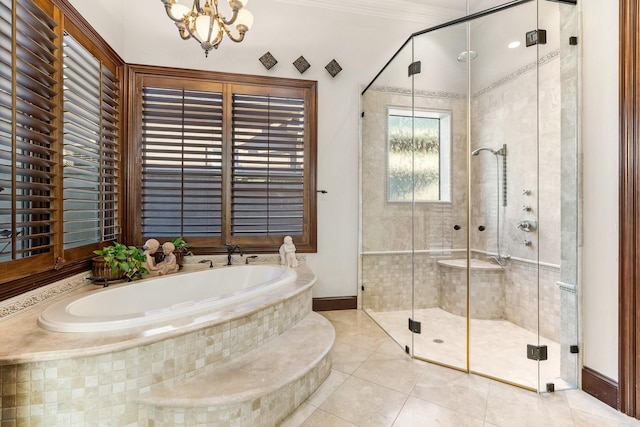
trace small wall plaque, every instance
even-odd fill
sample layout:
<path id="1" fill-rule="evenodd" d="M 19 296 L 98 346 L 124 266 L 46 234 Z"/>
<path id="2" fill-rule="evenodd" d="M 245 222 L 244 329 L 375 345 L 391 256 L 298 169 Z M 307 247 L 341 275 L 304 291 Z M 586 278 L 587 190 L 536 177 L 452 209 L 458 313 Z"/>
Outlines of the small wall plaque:
<path id="1" fill-rule="evenodd" d="M 329 73 L 332 77 L 335 77 L 342 69 L 338 62 L 334 59 L 326 65 L 325 68 Z"/>
<path id="2" fill-rule="evenodd" d="M 310 65 L 306 59 L 302 56 L 301 56 L 292 63 L 301 74 L 305 72 L 309 67 L 310 69 Z"/>
<path id="3" fill-rule="evenodd" d="M 272 67 L 276 65 L 278 61 L 275 58 L 270 52 L 266 52 L 264 55 L 259 58 L 259 60 L 267 70 L 271 69 Z"/>

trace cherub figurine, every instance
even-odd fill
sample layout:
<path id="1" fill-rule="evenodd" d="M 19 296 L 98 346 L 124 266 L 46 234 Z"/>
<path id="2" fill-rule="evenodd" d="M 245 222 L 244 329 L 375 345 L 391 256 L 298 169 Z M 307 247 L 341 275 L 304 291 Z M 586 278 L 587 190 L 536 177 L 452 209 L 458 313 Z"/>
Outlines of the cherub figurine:
<path id="1" fill-rule="evenodd" d="M 279 252 L 281 260 L 281 264 L 290 267 L 294 268 L 298 266 L 298 262 L 295 255 L 296 248 L 290 236 L 286 236 L 284 239 L 284 243 L 280 246 Z"/>
<path id="2" fill-rule="evenodd" d="M 172 273 L 175 273 L 179 271 L 179 265 L 177 264 L 176 257 L 174 253 L 175 247 L 173 243 L 169 242 L 165 242 L 162 246 L 164 256 L 164 260 L 160 262 L 156 265 L 160 275 L 164 275 Z"/>
<path id="3" fill-rule="evenodd" d="M 148 239 L 143 246 L 144 253 L 147 260 L 143 263 L 143 267 L 144 267 L 151 273 L 159 270 L 160 269 L 156 266 L 154 254 L 159 250 L 160 244 L 157 239 Z"/>

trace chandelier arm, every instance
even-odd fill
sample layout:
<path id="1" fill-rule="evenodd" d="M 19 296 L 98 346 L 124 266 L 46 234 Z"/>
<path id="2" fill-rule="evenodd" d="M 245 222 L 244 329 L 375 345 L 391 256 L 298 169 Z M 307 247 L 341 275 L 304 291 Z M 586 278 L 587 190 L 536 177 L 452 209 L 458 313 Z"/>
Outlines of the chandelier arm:
<path id="1" fill-rule="evenodd" d="M 238 43 L 243 41 L 246 31 L 239 31 L 239 37 L 236 38 L 225 25 L 224 30 L 225 32 L 229 38 L 233 41 Z"/>
<path id="2" fill-rule="evenodd" d="M 204 9 L 200 4 L 200 0 L 194 0 L 192 8 L 198 15 L 203 14 Z M 217 7 L 217 1 L 216 3 L 216 9 Z"/>
<path id="3" fill-rule="evenodd" d="M 192 35 L 188 30 L 188 29 L 184 24 L 180 25 L 179 23 L 176 23 L 180 36 L 183 40 L 187 40 L 191 38 L 193 36 Z"/>
<path id="4" fill-rule="evenodd" d="M 224 23 L 226 25 L 232 25 L 236 20 L 238 15 L 239 9 L 234 8 L 232 17 L 228 20 L 223 17 L 225 16 L 219 15 L 220 21 Z"/>

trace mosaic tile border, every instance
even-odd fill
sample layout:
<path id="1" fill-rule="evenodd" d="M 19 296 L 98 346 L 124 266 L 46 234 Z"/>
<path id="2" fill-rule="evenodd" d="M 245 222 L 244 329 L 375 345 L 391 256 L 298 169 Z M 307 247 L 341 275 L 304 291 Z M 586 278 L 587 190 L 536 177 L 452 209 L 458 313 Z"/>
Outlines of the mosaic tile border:
<path id="1" fill-rule="evenodd" d="M 4 320 L 19 314 L 25 310 L 32 308 L 53 298 L 70 291 L 89 284 L 90 271 L 84 273 L 80 273 L 69 278 L 39 288 L 9 299 L 4 301 L 0 302 L 0 321 Z"/>
<path id="2" fill-rule="evenodd" d="M 538 61 L 534 61 L 518 69 L 506 76 L 473 94 L 472 97 L 476 98 L 490 91 L 506 84 L 533 70 L 535 70 L 537 66 L 541 66 L 551 62 L 552 61 L 560 58 L 560 50 L 556 49 L 541 57 Z"/>
<path id="3" fill-rule="evenodd" d="M 490 91 L 506 84 L 533 70 L 538 66 L 542 66 L 560 58 L 560 50 L 558 49 L 548 53 L 540 58 L 538 61 L 534 61 L 516 70 L 486 87 L 472 94 L 472 98 L 476 98 Z M 441 91 L 416 90 L 414 94 L 421 97 L 440 98 L 445 98 L 462 100 L 467 99 L 467 95 L 460 93 Z M 372 86 L 368 89 L 377 92 L 393 93 L 403 95 L 410 95 L 414 92 L 409 88 L 405 88 L 389 86 Z"/>

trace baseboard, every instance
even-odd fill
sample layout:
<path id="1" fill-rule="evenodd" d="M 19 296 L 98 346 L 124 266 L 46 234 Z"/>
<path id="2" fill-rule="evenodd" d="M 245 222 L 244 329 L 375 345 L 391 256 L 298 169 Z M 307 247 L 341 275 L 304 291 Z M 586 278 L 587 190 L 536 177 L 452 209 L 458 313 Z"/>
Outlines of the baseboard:
<path id="1" fill-rule="evenodd" d="M 357 296 L 347 296 L 345 297 L 316 298 L 313 298 L 312 305 L 313 311 L 345 310 L 350 309 L 357 309 Z"/>
<path id="2" fill-rule="evenodd" d="M 618 383 L 594 370 L 587 367 L 583 367 L 582 372 L 582 390 L 617 410 L 619 409 L 618 398 Z"/>

